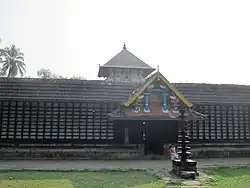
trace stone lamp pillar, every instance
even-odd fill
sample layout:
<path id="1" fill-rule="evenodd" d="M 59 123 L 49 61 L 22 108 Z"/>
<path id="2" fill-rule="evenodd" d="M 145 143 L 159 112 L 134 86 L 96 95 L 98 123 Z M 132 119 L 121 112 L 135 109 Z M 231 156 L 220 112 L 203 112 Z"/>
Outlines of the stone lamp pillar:
<path id="1" fill-rule="evenodd" d="M 187 158 L 191 155 L 190 149 L 191 148 L 186 145 L 190 143 L 189 139 L 190 139 L 188 135 L 187 134 L 187 123 L 185 120 L 185 109 L 182 105 L 180 111 L 180 119 L 179 124 L 180 132 L 178 136 L 178 149 L 179 151 L 177 152 L 180 158 L 172 161 L 173 168 L 173 172 L 177 175 L 183 178 L 190 178 L 195 179 L 195 176 L 198 175 L 197 170 L 197 162 Z"/>

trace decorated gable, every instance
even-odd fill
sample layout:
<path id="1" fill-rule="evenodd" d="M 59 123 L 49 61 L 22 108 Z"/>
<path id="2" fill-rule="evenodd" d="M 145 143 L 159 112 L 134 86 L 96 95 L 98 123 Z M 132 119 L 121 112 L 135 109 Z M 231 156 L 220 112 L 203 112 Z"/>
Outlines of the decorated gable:
<path id="1" fill-rule="evenodd" d="M 188 107 L 192 107 L 192 104 L 182 96 L 180 92 L 175 88 L 172 85 L 161 73 L 157 72 L 150 78 L 148 80 L 143 86 L 134 91 L 127 102 L 122 104 L 122 109 L 123 113 L 130 117 L 146 116 L 149 117 L 151 116 L 154 117 L 175 118 L 179 116 L 179 111 L 181 105 Z"/>
<path id="2" fill-rule="evenodd" d="M 167 113 L 169 112 L 174 113 L 179 113 L 179 110 L 181 102 L 177 96 L 175 94 L 166 84 L 161 81 L 163 80 L 155 80 L 143 93 L 136 98 L 134 102 L 130 105 L 133 112 L 138 113 L 142 111 L 146 113 L 151 111 L 154 110 L 158 112 Z"/>

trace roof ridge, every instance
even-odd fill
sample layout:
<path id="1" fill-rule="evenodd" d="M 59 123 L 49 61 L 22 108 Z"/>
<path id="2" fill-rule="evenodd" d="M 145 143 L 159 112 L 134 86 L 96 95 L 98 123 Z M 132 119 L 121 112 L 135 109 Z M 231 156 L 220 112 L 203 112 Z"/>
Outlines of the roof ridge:
<path id="1" fill-rule="evenodd" d="M 52 81 L 65 81 L 69 82 L 69 81 L 73 83 L 74 82 L 97 82 L 104 83 L 107 81 L 103 80 L 96 79 L 92 80 L 87 80 L 69 79 L 71 78 L 65 79 L 48 79 L 32 77 L 28 77 L 20 78 L 18 77 L 14 78 L 0 77 L 0 80 L 7 81 L 47 81 L 51 82 Z M 224 84 L 202 83 L 198 83 L 180 82 L 171 82 L 171 84 L 178 85 L 200 85 L 215 86 L 219 86 L 240 87 L 250 87 L 250 85 L 244 84 Z M 139 84 L 133 83 L 112 83 L 115 85 L 137 85 Z M 154 72 L 150 74 L 145 78 L 148 79 L 149 79 L 156 73 Z"/>

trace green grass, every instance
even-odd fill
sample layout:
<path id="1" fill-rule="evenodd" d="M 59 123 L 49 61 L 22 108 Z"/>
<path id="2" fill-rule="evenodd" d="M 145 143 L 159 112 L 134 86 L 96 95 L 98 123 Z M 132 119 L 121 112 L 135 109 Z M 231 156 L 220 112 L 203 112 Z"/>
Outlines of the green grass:
<path id="1" fill-rule="evenodd" d="M 32 188 L 30 187 L 37 188 L 48 188 L 46 187 L 53 188 L 59 188 L 57 187 L 64 188 L 73 188 L 71 181 L 67 180 L 0 180 L 0 187 L 3 188 Z"/>
<path id="2" fill-rule="evenodd" d="M 166 185 L 156 177 L 144 171 L 128 171 L 124 172 L 120 171 L 92 172 L 62 172 L 28 171 L 2 171 L 0 174 L 0 188 L 34 188 L 34 187 L 39 188 L 99 188 L 128 188 L 126 187 L 135 188 L 162 188 Z"/>
<path id="3" fill-rule="evenodd" d="M 226 168 L 217 168 L 206 170 L 204 171 L 208 174 L 212 175 L 213 179 L 209 186 L 209 187 L 214 188 L 250 188 L 250 167 L 244 167 L 232 168 L 228 168 L 224 167 Z"/>

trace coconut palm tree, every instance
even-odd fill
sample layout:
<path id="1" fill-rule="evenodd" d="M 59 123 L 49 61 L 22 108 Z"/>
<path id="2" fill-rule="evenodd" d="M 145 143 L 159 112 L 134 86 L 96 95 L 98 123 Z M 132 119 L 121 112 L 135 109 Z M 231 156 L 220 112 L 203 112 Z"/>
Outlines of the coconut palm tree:
<path id="1" fill-rule="evenodd" d="M 2 57 L 4 53 L 3 54 L 3 49 L 0 48 L 0 63 L 2 63 L 3 59 Z"/>
<path id="2" fill-rule="evenodd" d="M 1 71 L 3 75 L 13 78 L 17 76 L 18 74 L 19 73 L 22 78 L 26 70 L 26 66 L 24 62 L 24 55 L 20 50 L 18 47 L 17 49 L 15 45 L 10 45 L 9 47 L 5 47 L 3 50 L 2 48 L 0 53 L 1 53 L 2 60 L 3 66 L 2 64 L 2 69 Z"/>
<path id="3" fill-rule="evenodd" d="M 0 76 L 3 76 L 2 70 L 2 66 L 1 65 L 3 61 L 3 58 L 2 57 L 4 53 L 4 49 L 0 48 Z M 0 45 L 1 43 L 1 37 L 0 39 Z"/>
<path id="4" fill-rule="evenodd" d="M 0 63 L 2 63 L 2 57 L 4 50 L 0 48 Z M 1 43 L 1 37 L 0 39 L 0 45 Z"/>

